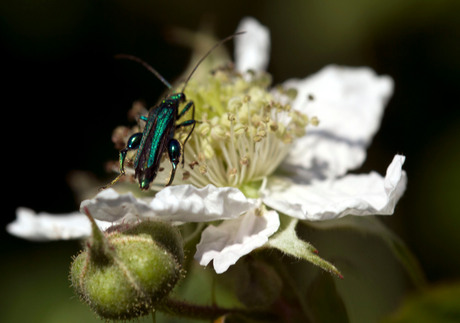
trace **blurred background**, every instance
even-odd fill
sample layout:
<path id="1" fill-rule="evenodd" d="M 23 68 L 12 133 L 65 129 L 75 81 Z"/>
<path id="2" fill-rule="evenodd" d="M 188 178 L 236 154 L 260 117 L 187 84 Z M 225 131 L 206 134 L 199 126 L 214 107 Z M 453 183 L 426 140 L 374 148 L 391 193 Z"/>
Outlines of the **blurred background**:
<path id="1" fill-rule="evenodd" d="M 405 167 L 409 177 L 408 188 L 394 215 L 381 220 L 405 241 L 420 262 L 429 282 L 429 291 L 456 285 L 460 276 L 460 185 L 460 111 L 458 94 L 460 90 L 460 2 L 453 0 L 423 1 L 380 1 L 346 0 L 338 2 L 301 0 L 277 1 L 163 1 L 17 0 L 0 2 L 0 31 L 2 90 L 3 177 L 6 188 L 2 227 L 13 220 L 18 205 L 52 213 L 66 213 L 79 208 L 66 180 L 71 170 L 90 171 L 101 179 L 109 179 L 103 164 L 118 157 L 111 141 L 111 132 L 118 125 L 128 125 L 127 112 L 134 100 L 142 99 L 152 106 L 165 88 L 155 77 L 136 65 L 114 60 L 113 55 L 120 53 L 129 53 L 145 59 L 169 80 L 174 80 L 188 64 L 190 50 L 172 41 L 169 32 L 173 26 L 196 31 L 206 26 L 212 28 L 219 39 L 234 32 L 241 18 L 250 14 L 270 28 L 272 44 L 269 72 L 273 75 L 275 84 L 294 77 L 302 78 L 332 63 L 353 66 L 370 66 L 380 74 L 389 74 L 395 81 L 395 91 L 386 111 L 381 127 L 369 151 L 367 161 L 359 172 L 374 170 L 384 173 L 394 154 L 399 153 L 407 156 Z M 0 233 L 1 268 L 0 273 L 0 322 L 54 322 L 93 319 L 92 314 L 76 300 L 67 280 L 70 258 L 80 250 L 80 242 L 31 243 L 10 236 L 2 229 Z M 405 299 L 415 292 L 405 284 L 393 304 L 385 308 L 376 320 L 395 312 Z M 369 243 L 363 236 L 358 247 Z"/>

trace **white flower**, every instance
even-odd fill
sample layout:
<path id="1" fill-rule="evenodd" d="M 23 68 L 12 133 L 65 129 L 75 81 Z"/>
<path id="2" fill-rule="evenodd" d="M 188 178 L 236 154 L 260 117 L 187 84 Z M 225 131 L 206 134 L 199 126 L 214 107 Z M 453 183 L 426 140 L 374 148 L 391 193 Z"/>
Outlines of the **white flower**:
<path id="1" fill-rule="evenodd" d="M 254 87 L 246 98 L 228 101 L 228 106 L 236 110 L 208 119 L 204 114 L 202 123 L 194 131 L 201 134 L 203 139 L 194 133 L 186 148 L 186 156 L 195 156 L 199 165 L 189 172 L 191 183 L 163 188 L 152 200 L 134 198 L 132 194 L 120 194 L 111 189 L 99 193 L 94 199 L 83 201 L 81 207 L 87 207 L 91 214 L 102 223 L 114 223 L 156 219 L 178 222 L 202 222 L 226 220 L 216 226 L 208 226 L 202 233 L 195 257 L 203 266 L 212 262 L 217 273 L 224 272 L 241 257 L 264 245 L 280 226 L 279 212 L 301 220 L 318 221 L 337 218 L 349 215 L 392 214 L 396 204 L 406 188 L 406 175 L 402 168 L 405 156 L 396 155 L 390 164 L 384 177 L 374 172 L 357 175 L 345 174 L 350 170 L 360 167 L 365 160 L 367 148 L 379 127 L 385 105 L 392 93 L 393 83 L 389 76 L 377 76 L 370 68 L 351 68 L 331 65 L 302 80 L 288 80 L 283 87 L 298 90 L 294 102 L 282 93 L 264 94 Z M 235 39 L 236 66 L 243 74 L 248 69 L 263 71 L 268 63 L 270 43 L 268 29 L 251 18 L 244 18 L 238 28 L 247 32 Z M 50 239 L 62 238 L 62 234 L 49 235 L 44 233 L 48 228 L 30 223 L 41 223 L 41 216 L 24 219 L 20 209 L 17 221 L 8 227 L 9 232 L 27 238 L 44 237 Z M 253 102 L 265 102 L 267 96 L 271 100 L 278 98 L 282 104 L 267 115 L 254 114 L 255 110 L 264 108 Z M 257 119 L 269 126 L 250 129 L 237 119 L 248 117 Z M 88 235 L 87 229 L 65 234 L 73 237 Z M 305 135 L 305 125 L 316 123 L 320 123 L 313 129 L 310 125 Z M 22 227 L 35 227 L 35 230 L 17 229 Z M 284 172 L 274 173 L 275 168 L 282 168 Z M 316 116 L 307 119 L 304 114 Z M 244 74 L 249 80 L 251 74 Z M 241 108 L 246 114 L 239 114 Z M 62 219 L 55 217 L 56 223 Z"/>

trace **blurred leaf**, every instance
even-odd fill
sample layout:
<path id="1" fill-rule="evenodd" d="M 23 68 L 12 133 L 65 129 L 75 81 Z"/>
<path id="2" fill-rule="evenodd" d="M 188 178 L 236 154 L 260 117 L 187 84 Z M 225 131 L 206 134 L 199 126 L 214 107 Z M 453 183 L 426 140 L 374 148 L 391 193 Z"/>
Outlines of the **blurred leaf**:
<path id="1" fill-rule="evenodd" d="M 433 322 L 440 323 L 452 323 L 460 321 L 460 283 L 459 282 L 452 284 L 439 286 L 425 290 L 407 299 L 399 310 L 394 314 L 383 321 L 385 323 L 399 323 L 408 322 L 429 323 Z"/>
<path id="2" fill-rule="evenodd" d="M 277 298 L 279 297 L 283 284 L 282 280 L 271 265 L 256 259 L 248 259 L 248 261 L 242 262 L 237 273 L 238 274 L 235 280 L 236 293 L 239 299 L 245 306 L 255 308 L 267 307 L 274 303 Z"/>
<path id="3" fill-rule="evenodd" d="M 330 275 L 321 275 L 321 273 L 316 277 L 311 286 L 308 293 L 307 300 L 310 310 L 315 322 L 323 322 L 348 323 L 349 321 L 347 311 L 344 303 L 336 288 L 334 281 Z"/>
<path id="4" fill-rule="evenodd" d="M 429 142 L 425 143 L 425 151 L 421 156 L 417 165 L 413 172 L 417 175 L 412 184 L 411 194 L 407 196 L 407 202 L 412 211 L 407 214 L 405 226 L 414 249 L 417 253 L 430 279 L 434 280 L 450 278 L 455 279 L 459 277 L 460 267 L 460 257 L 456 256 L 460 242 L 458 231 L 460 224 L 460 205 L 459 201 L 460 191 L 459 183 L 460 179 L 460 149 L 460 122 L 456 121 L 448 128 L 444 122 L 440 123 L 446 128 Z"/>
<path id="5" fill-rule="evenodd" d="M 235 307 L 241 305 L 233 291 L 234 281 L 232 280 L 233 276 L 229 273 L 220 274 L 216 274 L 212 268 L 206 268 L 201 266 L 196 262 L 192 262 L 184 280 L 179 282 L 177 288 L 173 290 L 173 294 L 179 296 L 180 298 L 190 302 L 207 305 L 215 303 L 223 307 Z"/>
<path id="6" fill-rule="evenodd" d="M 386 244 L 406 270 L 415 286 L 422 287 L 426 283 L 424 274 L 420 266 L 418 261 L 402 240 L 381 223 L 376 217 L 366 217 L 348 216 L 346 217 L 330 221 L 306 222 L 301 222 L 307 225 L 319 229 L 325 230 L 338 229 L 356 230 L 365 234 L 371 234 L 381 238 Z"/>

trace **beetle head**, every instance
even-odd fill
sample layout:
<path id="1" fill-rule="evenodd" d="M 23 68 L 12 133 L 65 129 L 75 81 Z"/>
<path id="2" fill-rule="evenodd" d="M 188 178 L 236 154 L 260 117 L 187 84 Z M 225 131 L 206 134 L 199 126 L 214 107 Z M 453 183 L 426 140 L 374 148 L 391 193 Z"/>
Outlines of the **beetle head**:
<path id="1" fill-rule="evenodd" d="M 182 92 L 180 93 L 175 94 L 177 95 L 177 99 L 181 102 L 185 102 L 186 101 L 186 97 L 184 93 Z"/>

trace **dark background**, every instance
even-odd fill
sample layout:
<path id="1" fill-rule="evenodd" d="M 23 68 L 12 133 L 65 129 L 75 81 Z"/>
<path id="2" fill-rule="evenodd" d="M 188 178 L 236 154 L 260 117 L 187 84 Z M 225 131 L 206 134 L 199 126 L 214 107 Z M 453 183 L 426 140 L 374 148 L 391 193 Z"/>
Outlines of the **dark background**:
<path id="1" fill-rule="evenodd" d="M 254 16 L 271 30 L 272 49 L 269 68 L 275 84 L 294 77 L 304 77 L 331 63 L 355 66 L 370 66 L 380 74 L 388 74 L 395 79 L 395 92 L 364 165 L 360 172 L 374 170 L 383 173 L 396 152 L 407 156 L 405 167 L 409 178 L 408 189 L 392 217 L 384 219 L 385 223 L 404 239 L 419 259 L 431 284 L 454 281 L 460 277 L 459 236 L 460 218 L 460 113 L 458 96 L 460 81 L 460 3 L 456 1 L 374 1 L 350 0 L 338 2 L 320 1 L 97 1 L 17 0 L 0 3 L 0 35 L 3 153 L 2 157 L 3 197 L 2 227 L 13 220 L 18 205 L 52 213 L 73 212 L 78 206 L 66 181 L 69 172 L 76 169 L 89 171 L 106 180 L 104 162 L 118 158 L 111 140 L 111 132 L 116 125 L 127 124 L 126 114 L 134 100 L 143 99 L 152 105 L 165 88 L 158 80 L 140 67 L 113 59 L 116 53 L 129 53 L 147 60 L 169 80 L 179 75 L 188 63 L 190 50 L 173 43 L 167 33 L 172 26 L 198 30 L 205 24 L 213 26 L 217 37 L 222 38 L 234 32 L 241 18 L 248 15 Z M 0 244 L 4 280 L 10 282 L 2 287 L 21 298 L 25 293 L 17 286 L 20 280 L 32 298 L 39 293 L 32 288 L 41 275 L 30 264 L 31 258 L 41 263 L 47 257 L 64 257 L 57 267 L 68 266 L 69 255 L 78 249 L 78 243 L 36 244 L 14 238 L 2 231 Z"/>

